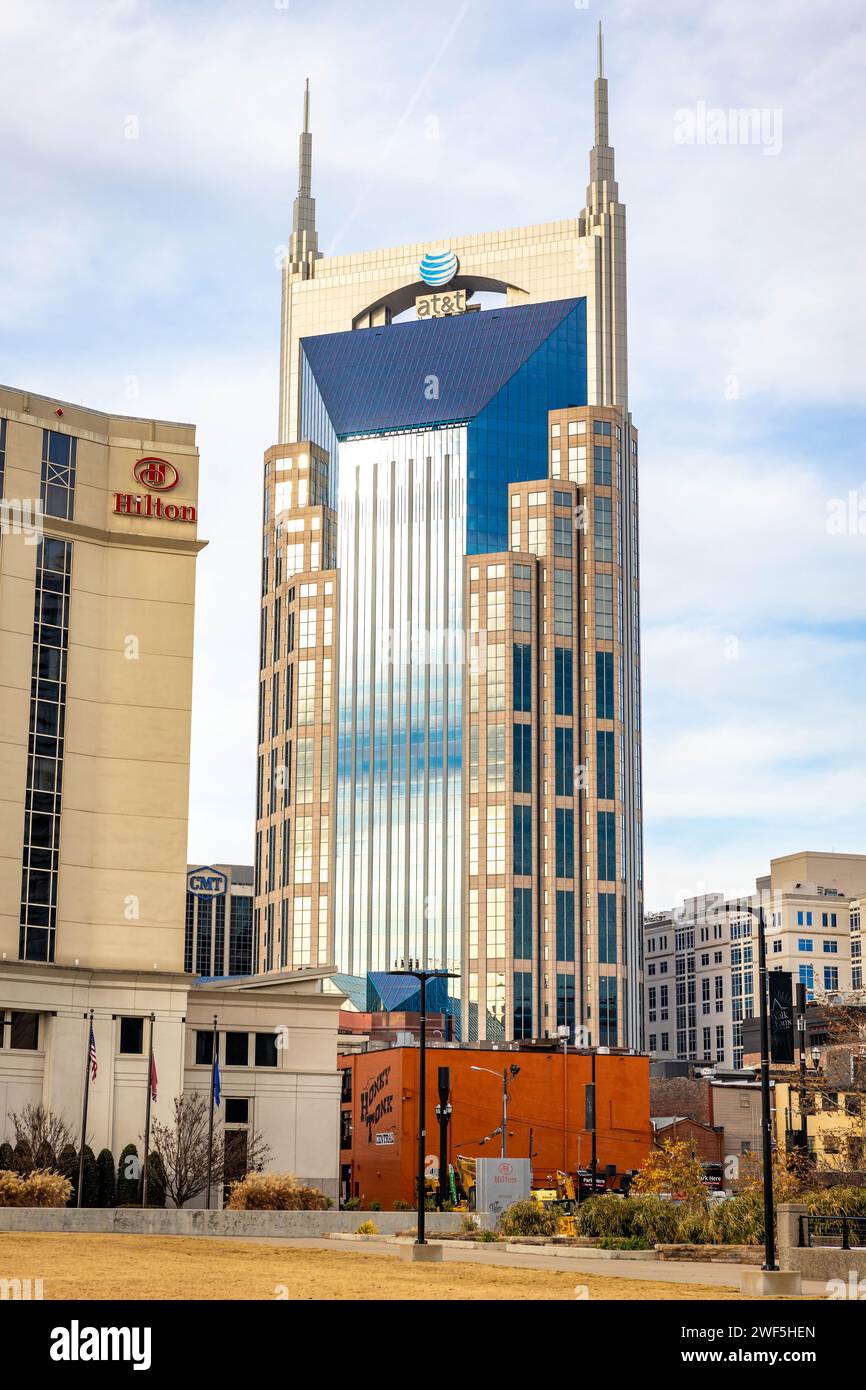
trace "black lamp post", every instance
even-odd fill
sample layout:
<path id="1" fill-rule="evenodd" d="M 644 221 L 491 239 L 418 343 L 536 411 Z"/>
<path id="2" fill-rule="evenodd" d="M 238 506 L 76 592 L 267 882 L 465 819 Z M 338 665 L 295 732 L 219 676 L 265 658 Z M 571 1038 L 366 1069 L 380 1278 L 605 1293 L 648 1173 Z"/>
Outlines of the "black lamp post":
<path id="1" fill-rule="evenodd" d="M 762 1146 L 765 1232 L 765 1262 L 763 1268 L 768 1271 L 776 1271 L 773 1191 L 771 1118 L 770 1104 L 768 996 L 768 978 L 766 954 L 766 926 L 763 906 L 753 907 L 746 904 L 746 910 L 758 920 L 760 1019 L 761 1110 L 762 1114 Z"/>
<path id="2" fill-rule="evenodd" d="M 457 978 L 450 972 L 409 966 L 394 969 L 386 973 L 395 976 L 411 976 L 419 980 L 421 994 L 420 1005 L 419 1052 L 419 1098 L 417 1193 L 417 1224 L 416 1245 L 426 1244 L 425 1227 L 425 1168 L 426 1146 L 426 1047 L 427 1005 L 426 998 L 427 982 L 432 978 Z"/>

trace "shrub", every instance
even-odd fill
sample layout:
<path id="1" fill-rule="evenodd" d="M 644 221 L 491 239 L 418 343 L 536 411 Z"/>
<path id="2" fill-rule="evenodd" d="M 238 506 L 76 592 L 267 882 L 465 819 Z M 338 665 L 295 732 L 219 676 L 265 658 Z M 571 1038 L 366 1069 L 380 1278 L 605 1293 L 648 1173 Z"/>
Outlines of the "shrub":
<path id="1" fill-rule="evenodd" d="M 521 1199 L 510 1205 L 502 1214 L 497 1223 L 497 1230 L 502 1234 L 508 1236 L 547 1236 L 556 1235 L 558 1228 L 558 1220 L 555 1212 L 540 1205 L 532 1199 Z"/>
<path id="2" fill-rule="evenodd" d="M 709 1211 L 702 1212 L 692 1208 L 681 1208 L 677 1213 L 676 1226 L 674 1237 L 657 1243 L 669 1243 L 702 1244 L 712 1243 L 709 1238 Z"/>
<path id="3" fill-rule="evenodd" d="M 70 1143 L 63 1147 L 57 1161 L 57 1169 L 61 1175 L 67 1179 L 70 1185 L 70 1190 L 66 1205 L 72 1207 L 76 1205 L 77 1197 L 79 1162 L 78 1154 L 74 1146 Z"/>
<path id="4" fill-rule="evenodd" d="M 396 1212 L 405 1212 L 412 1209 L 409 1203 L 403 1199 L 397 1198 L 393 1204 L 393 1210 Z"/>
<path id="5" fill-rule="evenodd" d="M 629 1199 L 622 1199 L 620 1204 L 631 1208 L 631 1228 L 627 1235 L 633 1235 L 646 1242 L 646 1245 L 634 1248 L 652 1248 L 657 1244 L 667 1244 L 679 1239 L 678 1230 L 681 1221 L 690 1210 L 652 1196 L 647 1195 Z M 705 1218 L 705 1211 L 699 1218 Z"/>
<path id="6" fill-rule="evenodd" d="M 147 1208 L 164 1208 L 166 1201 L 166 1175 L 164 1166 L 160 1155 L 151 1151 L 148 1156 L 148 1175 Z"/>
<path id="7" fill-rule="evenodd" d="M 13 1150 L 13 1157 L 12 1170 L 17 1173 L 24 1174 L 32 1170 L 33 1166 L 33 1157 L 29 1143 L 23 1139 L 19 1139 L 16 1143 Z"/>
<path id="8" fill-rule="evenodd" d="M 577 1234 L 590 1237 L 615 1236 L 624 1236 L 632 1233 L 632 1215 L 634 1207 L 634 1199 L 619 1198 L 610 1193 L 602 1195 L 589 1197 L 575 1209 L 575 1229 Z"/>
<path id="9" fill-rule="evenodd" d="M 84 1152 L 83 1189 L 82 1206 L 92 1208 L 99 1206 L 99 1190 L 98 1173 L 95 1155 L 90 1147 L 86 1146 Z"/>
<path id="10" fill-rule="evenodd" d="M 13 1166 L 13 1151 L 12 1147 L 7 1141 L 0 1145 L 0 1171 L 11 1171 Z"/>
<path id="11" fill-rule="evenodd" d="M 707 1218 L 707 1234 L 711 1244 L 757 1245 L 764 1241 L 765 1230 L 762 1192 L 751 1191 L 712 1205 Z"/>
<path id="12" fill-rule="evenodd" d="M 478 1232 L 480 1228 L 480 1222 L 476 1215 L 467 1214 L 462 1217 L 461 1226 L 463 1232 L 467 1234 L 473 1234 Z"/>
<path id="13" fill-rule="evenodd" d="M 44 1139 L 36 1149 L 34 1160 L 34 1167 L 40 1170 L 47 1171 L 55 1169 L 57 1160 L 54 1151 L 49 1143 Z"/>
<path id="14" fill-rule="evenodd" d="M 110 1150 L 104 1148 L 99 1154 L 96 1161 L 98 1194 L 97 1205 L 101 1208 L 111 1208 L 115 1207 L 116 1193 L 115 1172 L 113 1156 Z"/>
<path id="15" fill-rule="evenodd" d="M 648 1250 L 653 1248 L 652 1243 L 643 1236 L 635 1234 L 628 1236 L 604 1236 L 598 1242 L 598 1248 L 609 1250 Z"/>
<path id="16" fill-rule="evenodd" d="M 866 1216 L 866 1189 L 839 1185 L 810 1192 L 805 1196 L 804 1200 L 811 1215 L 821 1215 Z"/>
<path id="17" fill-rule="evenodd" d="M 59 1173 L 32 1169 L 29 1174 L 23 1175 L 8 1171 L 0 1172 L 0 1207 L 62 1207 L 68 1204 L 71 1193 L 71 1183 Z"/>
<path id="18" fill-rule="evenodd" d="M 377 1200 L 371 1200 L 369 1208 L 372 1211 L 380 1212 L 382 1208 L 381 1207 L 381 1203 Z"/>
<path id="19" fill-rule="evenodd" d="M 301 1185 L 295 1175 L 288 1173 L 261 1173 L 253 1172 L 231 1185 L 227 1208 L 231 1210 L 326 1210 L 330 1205 L 329 1199 L 317 1189 Z"/>
<path id="20" fill-rule="evenodd" d="M 373 1221 L 368 1220 L 361 1223 L 361 1224 L 357 1229 L 356 1234 L 363 1235 L 378 1235 L 378 1229 Z"/>
<path id="21" fill-rule="evenodd" d="M 354 1196 L 347 1199 L 343 1204 L 343 1210 L 351 1211 L 360 1210 L 360 1199 Z"/>
<path id="22" fill-rule="evenodd" d="M 116 1202 L 118 1206 L 127 1206 L 136 1204 L 140 1199 L 140 1186 L 141 1166 L 136 1145 L 131 1143 L 125 1146 L 121 1153 L 118 1163 L 116 1187 Z"/>
<path id="23" fill-rule="evenodd" d="M 650 1194 L 624 1198 L 609 1194 L 587 1198 L 575 1211 L 575 1231 L 580 1235 L 604 1239 L 624 1239 L 637 1238 L 641 1243 L 633 1248 L 652 1248 L 657 1244 L 671 1243 L 679 1239 L 678 1229 L 685 1213 L 692 1211 Z"/>

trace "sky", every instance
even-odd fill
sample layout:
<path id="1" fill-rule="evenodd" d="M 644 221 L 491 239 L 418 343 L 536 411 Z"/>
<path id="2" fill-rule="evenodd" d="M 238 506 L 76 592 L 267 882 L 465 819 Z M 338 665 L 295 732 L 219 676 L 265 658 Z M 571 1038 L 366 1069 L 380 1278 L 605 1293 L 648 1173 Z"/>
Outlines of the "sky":
<path id="1" fill-rule="evenodd" d="M 321 249 L 334 254 L 576 216 L 585 201 L 597 24 L 602 19 L 618 181 L 628 211 L 630 404 L 640 434 L 645 865 L 646 907 L 660 909 L 698 891 L 746 892 L 773 856 L 804 849 L 866 852 L 866 754 L 862 695 L 866 673 L 866 412 L 864 408 L 866 164 L 861 154 L 866 115 L 866 18 L 860 0 L 645 4 L 645 0 L 442 0 L 441 5 L 287 0 L 4 0 L 0 12 L 0 381 L 107 411 L 196 422 L 201 453 L 200 532 L 210 540 L 198 561 L 189 855 L 191 862 L 252 862 L 262 451 L 276 440 L 280 259 L 290 228 L 304 77 L 311 80 L 314 188 Z M 742 130 L 727 112 L 754 109 L 758 122 Z"/>

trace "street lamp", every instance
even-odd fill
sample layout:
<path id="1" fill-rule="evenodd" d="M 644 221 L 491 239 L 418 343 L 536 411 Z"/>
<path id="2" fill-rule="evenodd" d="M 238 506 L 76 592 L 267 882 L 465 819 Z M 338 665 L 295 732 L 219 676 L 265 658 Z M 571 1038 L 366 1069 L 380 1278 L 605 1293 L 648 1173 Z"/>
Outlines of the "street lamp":
<path id="1" fill-rule="evenodd" d="M 746 904 L 744 909 L 757 918 L 758 928 L 759 963 L 760 1029 L 762 1142 L 765 1236 L 765 1262 L 763 1268 L 768 1271 L 776 1271 L 773 1191 L 772 1182 L 772 1141 L 771 1137 L 769 1032 L 767 999 L 768 979 L 766 952 L 766 926 L 763 904 L 756 908 Z"/>
<path id="2" fill-rule="evenodd" d="M 504 1067 L 502 1073 L 503 1096 L 502 1101 L 501 1148 L 501 1156 L 503 1160 L 507 1155 L 507 1123 L 508 1089 L 509 1072 L 512 1079 L 516 1078 L 521 1068 L 513 1063 L 508 1067 Z M 489 1074 L 499 1079 L 499 1073 L 490 1069 L 471 1064 L 470 1070 Z"/>
<path id="3" fill-rule="evenodd" d="M 425 1179 L 426 1135 L 426 998 L 427 982 L 432 978 L 458 978 L 452 972 L 416 967 L 406 967 L 396 968 L 386 973 L 399 977 L 412 976 L 420 981 L 419 1075 L 419 1097 L 417 1196 L 417 1224 L 416 1245 L 426 1244 L 425 1227 Z"/>

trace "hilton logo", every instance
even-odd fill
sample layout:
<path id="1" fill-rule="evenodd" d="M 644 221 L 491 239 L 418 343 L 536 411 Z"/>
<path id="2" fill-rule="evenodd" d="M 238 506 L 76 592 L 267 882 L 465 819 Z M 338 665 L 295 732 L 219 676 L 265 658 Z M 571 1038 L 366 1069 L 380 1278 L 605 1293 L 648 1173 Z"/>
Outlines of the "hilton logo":
<path id="1" fill-rule="evenodd" d="M 185 503 L 165 502 L 161 496 L 152 497 L 151 492 L 166 492 L 175 488 L 180 480 L 179 472 L 173 464 L 160 458 L 147 456 L 138 460 L 133 469 L 135 480 L 148 491 L 143 494 L 128 494 L 116 493 L 114 500 L 114 513 L 118 515 L 182 522 L 195 523 L 197 519 L 196 506 Z"/>
<path id="2" fill-rule="evenodd" d="M 179 472 L 170 462 L 154 457 L 146 457 L 139 460 L 135 465 L 133 472 L 136 479 L 142 486 L 155 491 L 168 491 L 176 487 L 179 481 Z"/>

